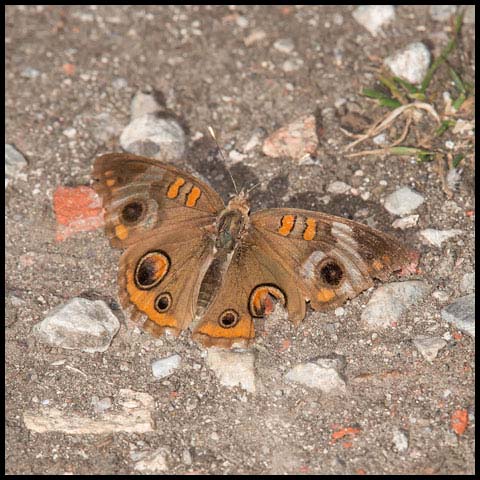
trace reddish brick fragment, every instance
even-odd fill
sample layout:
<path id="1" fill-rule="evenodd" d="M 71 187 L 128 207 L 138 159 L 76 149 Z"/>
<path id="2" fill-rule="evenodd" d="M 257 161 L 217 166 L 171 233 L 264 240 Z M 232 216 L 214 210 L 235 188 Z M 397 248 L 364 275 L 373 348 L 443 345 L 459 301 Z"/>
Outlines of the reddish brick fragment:
<path id="1" fill-rule="evenodd" d="M 94 230 L 104 225 L 103 210 L 100 199 L 92 188 L 85 186 L 78 187 L 58 187 L 53 196 L 53 205 L 57 223 L 56 241 L 63 241 L 77 232 Z"/>

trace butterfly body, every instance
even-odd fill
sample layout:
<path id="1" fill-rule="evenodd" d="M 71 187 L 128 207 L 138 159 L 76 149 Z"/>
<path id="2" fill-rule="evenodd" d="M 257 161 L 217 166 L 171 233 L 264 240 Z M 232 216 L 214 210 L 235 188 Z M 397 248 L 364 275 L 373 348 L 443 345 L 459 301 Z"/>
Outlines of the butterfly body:
<path id="1" fill-rule="evenodd" d="M 285 208 L 261 210 L 251 214 L 247 196 L 243 192 L 233 197 L 226 206 L 214 190 L 191 174 L 159 161 L 128 154 L 106 154 L 96 160 L 93 173 L 96 190 L 102 197 L 105 210 L 106 230 L 112 246 L 126 249 L 121 259 L 119 273 L 120 299 L 123 306 L 133 308 L 132 318 L 147 315 L 143 328 L 157 336 L 167 330 L 177 334 L 193 325 L 193 337 L 204 344 L 226 347 L 247 343 L 254 338 L 254 318 L 259 318 L 270 312 L 274 301 L 281 303 L 287 310 L 291 321 L 297 324 L 306 316 L 306 301 L 316 310 L 326 310 L 336 307 L 373 285 L 373 278 L 387 279 L 388 274 L 410 263 L 408 250 L 388 235 L 356 222 L 319 212 Z"/>

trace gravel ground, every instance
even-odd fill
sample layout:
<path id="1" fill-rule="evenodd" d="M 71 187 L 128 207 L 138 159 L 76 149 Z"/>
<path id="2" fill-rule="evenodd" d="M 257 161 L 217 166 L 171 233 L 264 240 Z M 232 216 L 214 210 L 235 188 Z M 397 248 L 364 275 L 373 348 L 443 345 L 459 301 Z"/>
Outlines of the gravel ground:
<path id="1" fill-rule="evenodd" d="M 445 194 L 435 162 L 418 164 L 413 158 L 381 155 L 347 158 L 344 149 L 352 139 L 342 133 L 341 122 L 353 118 L 371 123 L 387 111 L 359 94 L 362 88 L 372 86 L 383 59 L 412 42 L 424 42 L 435 57 L 447 43 L 451 29 L 449 20 L 425 6 L 395 7 L 395 17 L 375 38 L 354 19 L 351 6 L 259 7 L 6 6 L 6 142 L 24 155 L 27 164 L 11 177 L 6 188 L 6 468 L 8 474 L 248 473 L 359 474 L 474 474 L 474 338 L 462 328 L 445 320 L 441 311 L 474 289 L 474 195 L 473 136 L 449 133 L 432 146 L 466 154 L 452 199 Z M 185 130 L 186 154 L 175 164 L 192 169 L 227 199 L 233 189 L 221 157 L 212 155 L 206 126 L 213 125 L 237 183 L 243 186 L 262 182 L 252 195 L 253 209 L 287 206 L 316 209 L 368 223 L 390 233 L 422 253 L 417 279 L 429 291 L 388 328 L 371 331 L 360 319 L 373 291 L 367 291 L 332 313 L 310 313 L 297 329 L 276 312 L 265 321 L 251 350 L 213 357 L 185 335 L 155 339 L 134 327 L 116 305 L 119 250 L 111 249 L 101 229 L 76 233 L 62 241 L 56 238 L 57 221 L 51 199 L 59 187 L 89 186 L 93 158 L 102 153 L 121 150 L 118 138 L 131 118 L 132 99 L 139 91 L 152 92 Z M 37 340 L 31 329 L 53 308 L 75 297 L 105 298 L 122 325 L 106 352 L 90 353 L 49 346 Z M 308 162 L 262 154 L 263 137 L 305 115 L 316 115 L 319 146 Z M 423 196 L 417 224 L 403 230 L 391 227 L 397 217 L 383 207 L 385 198 L 403 186 Z M 315 363 L 320 358 L 323 371 L 336 371 L 341 387 L 333 393 L 289 381 L 284 377 L 294 366 Z M 96 433 L 91 426 L 107 412 L 122 413 L 125 408 L 146 413 L 147 430 Z M 467 23 L 462 30 L 461 53 L 454 53 L 452 63 L 473 84 L 475 70 L 474 23 Z M 50 422 L 43 432 L 38 431 L 38 417 L 56 410 L 63 419 L 80 418 L 86 431 L 67 434 Z M 441 70 L 430 88 L 438 111 L 443 111 L 442 92 L 452 86 L 449 75 Z M 236 366 L 236 358 L 245 368 L 242 386 L 228 386 L 218 371 Z M 418 234 L 425 229 L 461 231 L 437 246 Z M 425 114 L 405 142 L 414 146 L 433 125 Z M 154 361 L 172 356 L 173 373 L 160 379 L 151 373 Z M 389 133 L 391 140 L 401 135 L 402 123 Z M 246 146 L 255 133 L 260 139 L 249 152 Z M 372 143 L 361 148 L 380 148 Z"/>

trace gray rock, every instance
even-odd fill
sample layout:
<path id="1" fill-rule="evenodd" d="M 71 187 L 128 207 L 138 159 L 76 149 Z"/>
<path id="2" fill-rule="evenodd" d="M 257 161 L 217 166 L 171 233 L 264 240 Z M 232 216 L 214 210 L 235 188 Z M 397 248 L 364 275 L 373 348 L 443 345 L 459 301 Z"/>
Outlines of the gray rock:
<path id="1" fill-rule="evenodd" d="M 297 365 L 287 372 L 284 379 L 289 382 L 299 383 L 308 387 L 317 389 L 321 391 L 325 394 L 341 394 L 346 392 L 346 384 L 339 371 L 341 367 L 339 361 L 334 359 L 318 359 L 312 362 L 308 362 Z"/>
<path id="2" fill-rule="evenodd" d="M 463 231 L 458 229 L 445 230 L 427 229 L 419 231 L 419 235 L 430 244 L 435 246 L 440 247 L 443 242 L 449 239 L 464 233 Z"/>
<path id="3" fill-rule="evenodd" d="M 182 128 L 175 120 L 167 118 L 159 118 L 153 114 L 148 114 L 134 119 L 130 124 L 125 127 L 120 137 L 120 143 L 123 149 L 131 153 L 152 157 L 167 161 L 174 161 L 183 157 L 186 146 L 185 134 Z"/>
<path id="4" fill-rule="evenodd" d="M 352 14 L 354 19 L 374 36 L 382 32 L 382 26 L 386 25 L 394 19 L 395 15 L 395 11 L 393 5 L 363 5 L 356 8 Z"/>
<path id="5" fill-rule="evenodd" d="M 464 274 L 460 283 L 460 290 L 464 293 L 473 293 L 475 290 L 475 272 L 469 272 Z"/>
<path id="6" fill-rule="evenodd" d="M 73 298 L 66 303 L 51 310 L 43 321 L 33 326 L 33 334 L 38 340 L 52 346 L 68 349 L 77 349 L 89 353 L 106 351 L 120 327 L 118 320 L 103 300 L 92 301 L 82 298 Z"/>
<path id="7" fill-rule="evenodd" d="M 424 201 L 424 197 L 407 187 L 402 187 L 386 197 L 384 207 L 391 213 L 397 215 L 405 215 L 410 213 L 420 206 Z"/>
<path id="8" fill-rule="evenodd" d="M 166 377 L 170 375 L 179 367 L 181 363 L 181 359 L 180 355 L 175 355 L 157 360 L 152 363 L 152 370 L 154 377 L 160 379 Z"/>
<path id="9" fill-rule="evenodd" d="M 439 337 L 430 337 L 422 335 L 413 339 L 413 343 L 424 358 L 430 362 L 431 362 L 437 357 L 438 351 L 442 349 L 447 343 L 445 340 Z"/>
<path id="10" fill-rule="evenodd" d="M 327 191 L 328 192 L 334 194 L 345 194 L 349 193 L 352 187 L 349 185 L 341 181 L 334 181 L 328 186 Z"/>
<path id="11" fill-rule="evenodd" d="M 408 437 L 405 431 L 398 428 L 394 430 L 393 435 L 393 445 L 396 451 L 401 452 L 403 452 L 407 450 L 409 445 Z"/>
<path id="12" fill-rule="evenodd" d="M 27 164 L 27 162 L 22 154 L 16 150 L 13 146 L 9 144 L 5 144 L 5 176 L 9 179 L 17 178 L 20 172 Z"/>
<path id="13" fill-rule="evenodd" d="M 361 318 L 364 324 L 369 328 L 384 328 L 390 326 L 392 322 L 397 322 L 408 307 L 417 302 L 427 294 L 429 290 L 427 284 L 421 281 L 408 281 L 404 282 L 395 282 L 383 285 L 376 290 L 362 313 Z"/>
<path id="14" fill-rule="evenodd" d="M 228 387 L 233 387 L 238 386 L 252 393 L 256 391 L 255 384 L 254 355 L 252 352 L 241 352 L 212 348 L 208 348 L 206 362 L 208 367 L 213 370 L 222 385 Z"/>
<path id="15" fill-rule="evenodd" d="M 161 107 L 158 103 L 154 95 L 150 93 L 146 93 L 141 91 L 138 91 L 132 100 L 131 105 L 131 119 L 133 120 L 144 115 L 148 114 L 152 114 L 160 111 Z"/>
<path id="16" fill-rule="evenodd" d="M 420 84 L 424 78 L 430 65 L 431 56 L 427 47 L 421 42 L 413 42 L 403 49 L 386 58 L 383 63 L 393 72 L 393 74 L 413 84 Z"/>
<path id="17" fill-rule="evenodd" d="M 475 294 L 471 294 L 460 298 L 442 310 L 441 315 L 444 320 L 452 324 L 457 328 L 470 336 L 475 337 Z"/>

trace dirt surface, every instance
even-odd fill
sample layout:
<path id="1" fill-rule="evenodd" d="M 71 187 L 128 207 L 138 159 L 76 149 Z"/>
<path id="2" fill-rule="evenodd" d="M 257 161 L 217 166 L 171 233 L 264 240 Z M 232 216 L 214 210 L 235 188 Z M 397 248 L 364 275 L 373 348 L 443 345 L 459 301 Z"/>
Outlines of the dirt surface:
<path id="1" fill-rule="evenodd" d="M 408 157 L 380 156 L 345 157 L 342 150 L 351 140 L 339 130 L 343 107 L 376 121 L 385 111 L 359 95 L 361 88 L 371 86 L 382 58 L 414 41 L 424 41 L 437 54 L 448 40 L 449 23 L 431 21 L 427 7 L 399 7 L 386 35 L 375 39 L 352 18 L 353 7 L 322 6 L 294 7 L 88 7 L 8 6 L 6 10 L 6 142 L 14 145 L 29 161 L 23 176 L 10 183 L 6 191 L 6 468 L 8 474 L 137 474 L 131 451 L 167 448 L 168 473 L 294 473 L 349 474 L 474 473 L 474 340 L 443 321 L 439 311 L 462 294 L 458 288 L 464 273 L 474 271 L 474 218 L 464 213 L 474 209 L 474 175 L 472 162 L 466 160 L 460 185 L 450 201 L 444 193 L 434 163 L 418 164 Z M 119 252 L 110 247 L 101 229 L 76 235 L 62 242 L 55 242 L 56 222 L 52 206 L 53 192 L 61 185 L 89 185 L 93 159 L 100 153 L 119 150 L 118 135 L 103 142 L 92 119 L 105 111 L 122 126 L 128 125 L 132 95 L 146 87 L 162 93 L 168 108 L 181 118 L 190 141 L 184 165 L 194 169 L 227 199 L 232 190 L 223 162 L 194 136 L 212 124 L 225 151 L 240 150 L 259 126 L 269 134 L 304 114 L 321 112 L 321 135 L 315 163 L 299 165 L 291 160 L 264 157 L 259 147 L 231 168 L 239 185 L 263 182 L 252 197 L 254 209 L 276 206 L 303 207 L 370 222 L 422 252 L 420 278 L 432 289 L 447 292 L 443 303 L 431 294 L 408 310 L 397 326 L 374 334 L 360 325 L 360 315 L 372 292 L 366 292 L 344 305 L 344 315 L 310 313 L 297 330 L 286 321 L 260 333 L 253 348 L 258 386 L 256 393 L 224 387 L 206 365 L 204 352 L 188 335 L 157 340 L 125 323 L 105 354 L 91 354 L 48 347 L 34 340 L 31 330 L 50 309 L 89 290 L 116 303 Z M 153 433 L 115 433 L 107 436 L 31 432 L 24 423 L 24 413 L 48 406 L 94 418 L 92 398 L 116 397 L 124 387 L 151 395 L 155 401 Z M 284 373 L 298 363 L 334 355 L 345 356 L 346 393 L 336 398 L 283 380 Z M 425 197 L 417 227 L 401 231 L 390 227 L 395 217 L 382 208 L 381 199 L 401 186 L 409 186 Z M 466 25 L 462 34 L 462 54 L 452 61 L 474 82 L 474 25 Z M 423 358 L 411 341 L 424 333 L 441 337 L 449 332 L 447 344 L 431 363 Z M 438 248 L 419 241 L 419 229 L 460 229 L 465 233 Z M 153 378 L 151 366 L 153 360 L 178 353 L 183 365 L 164 381 Z M 372 192 L 367 201 L 356 195 L 332 195 L 328 204 L 321 200 L 329 184 L 338 180 Z M 459 409 L 469 411 L 469 426 L 461 436 L 452 432 L 451 415 Z M 439 100 L 450 78 L 441 72 L 431 88 Z M 291 38 L 295 47 L 292 53 L 279 52 L 272 44 L 282 38 Z M 296 71 L 284 72 L 283 62 L 298 57 L 304 62 Z M 400 430 L 408 440 L 408 449 L 395 448 L 394 436 Z M 356 433 L 336 441 L 331 434 L 347 427 Z M 266 36 L 246 47 L 245 39 L 260 29 Z M 28 66 L 41 72 L 36 78 L 25 78 L 21 74 Z M 75 127 L 76 135 L 69 138 L 63 131 Z M 432 129 L 429 118 L 424 117 L 424 129 Z"/>

